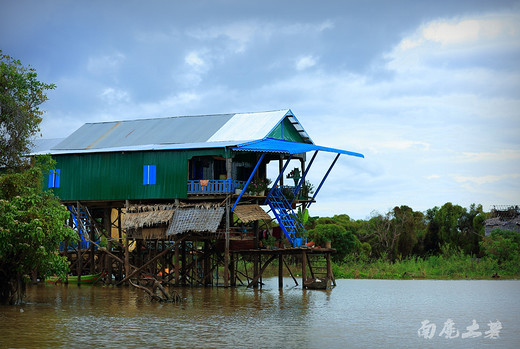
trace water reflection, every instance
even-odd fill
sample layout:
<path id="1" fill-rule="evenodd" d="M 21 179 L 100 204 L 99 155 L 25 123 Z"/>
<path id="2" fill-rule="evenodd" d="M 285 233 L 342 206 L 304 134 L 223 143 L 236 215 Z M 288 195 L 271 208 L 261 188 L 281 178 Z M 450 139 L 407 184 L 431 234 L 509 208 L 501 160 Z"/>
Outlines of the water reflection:
<path id="1" fill-rule="evenodd" d="M 28 288 L 28 303 L 21 307 L 0 307 L 0 325 L 2 329 L 0 347 L 114 347 L 177 347 L 182 348 L 209 347 L 343 347 L 347 344 L 354 347 L 423 347 L 433 346 L 476 347 L 490 345 L 489 340 L 447 340 L 438 336 L 428 341 L 418 338 L 417 332 L 422 320 L 428 319 L 441 327 L 444 321 L 451 317 L 462 331 L 475 318 L 484 328 L 489 320 L 500 320 L 504 326 L 500 341 L 492 344 L 504 347 L 513 347 L 520 342 L 520 307 L 517 299 L 520 292 L 520 281 L 426 281 L 338 280 L 338 287 L 329 291 L 303 290 L 299 287 L 286 287 L 278 290 L 277 278 L 265 280 L 266 286 L 261 289 L 233 288 L 176 288 L 184 301 L 180 305 L 151 302 L 142 291 L 132 288 L 57 286 L 41 286 Z"/>

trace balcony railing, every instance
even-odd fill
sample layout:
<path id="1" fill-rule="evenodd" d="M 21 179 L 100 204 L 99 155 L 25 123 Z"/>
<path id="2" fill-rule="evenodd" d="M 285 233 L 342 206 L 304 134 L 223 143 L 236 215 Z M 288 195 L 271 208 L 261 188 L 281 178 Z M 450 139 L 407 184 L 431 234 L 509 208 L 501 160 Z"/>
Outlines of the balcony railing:
<path id="1" fill-rule="evenodd" d="M 233 193 L 238 186 L 242 187 L 245 185 L 245 181 L 241 181 L 230 179 L 224 180 L 188 180 L 188 188 L 187 192 L 190 194 L 212 194 L 229 193 Z"/>

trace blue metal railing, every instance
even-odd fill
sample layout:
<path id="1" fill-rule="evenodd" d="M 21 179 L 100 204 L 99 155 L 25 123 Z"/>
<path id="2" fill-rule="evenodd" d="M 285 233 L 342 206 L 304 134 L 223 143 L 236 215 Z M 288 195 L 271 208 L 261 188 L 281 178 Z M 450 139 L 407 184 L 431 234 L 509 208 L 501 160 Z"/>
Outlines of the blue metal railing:
<path id="1" fill-rule="evenodd" d="M 230 179 L 224 180 L 189 180 L 187 192 L 190 193 L 233 193 L 237 187 L 241 186 L 243 187 L 246 181 L 241 181 Z"/>

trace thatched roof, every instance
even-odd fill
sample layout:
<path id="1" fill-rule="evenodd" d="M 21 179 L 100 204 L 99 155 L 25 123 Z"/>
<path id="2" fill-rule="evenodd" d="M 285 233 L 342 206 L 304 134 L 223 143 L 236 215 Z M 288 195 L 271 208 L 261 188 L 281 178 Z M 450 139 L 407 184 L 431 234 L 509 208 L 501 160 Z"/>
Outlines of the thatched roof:
<path id="1" fill-rule="evenodd" d="M 135 205 L 128 208 L 122 219 L 122 229 L 136 229 L 146 227 L 151 227 L 159 225 L 169 224 L 172 218 L 174 211 L 174 205 Z"/>
<path id="2" fill-rule="evenodd" d="M 237 205 L 233 211 L 238 217 L 242 222 L 246 223 L 257 220 L 271 221 L 273 219 L 258 205 L 253 204 L 249 205 Z"/>

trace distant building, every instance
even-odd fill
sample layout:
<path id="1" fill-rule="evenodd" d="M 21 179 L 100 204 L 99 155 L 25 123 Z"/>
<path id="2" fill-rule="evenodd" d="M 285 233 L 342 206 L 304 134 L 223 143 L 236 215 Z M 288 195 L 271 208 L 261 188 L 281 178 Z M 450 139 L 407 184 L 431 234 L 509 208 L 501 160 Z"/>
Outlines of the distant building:
<path id="1" fill-rule="evenodd" d="M 520 232 L 520 206 L 494 206 L 491 212 L 492 219 L 491 217 L 485 221 L 485 235 L 489 236 L 491 232 L 495 229 L 507 230 L 511 231 Z"/>

